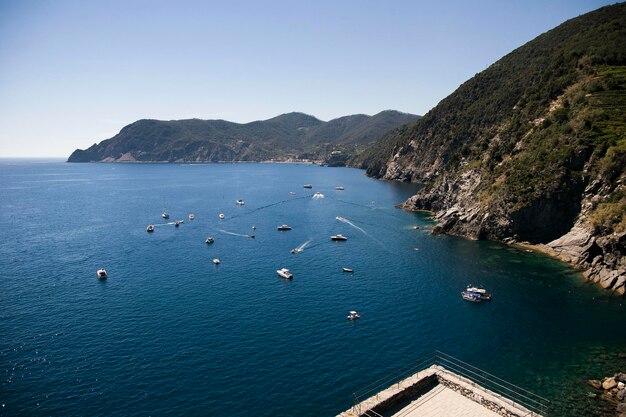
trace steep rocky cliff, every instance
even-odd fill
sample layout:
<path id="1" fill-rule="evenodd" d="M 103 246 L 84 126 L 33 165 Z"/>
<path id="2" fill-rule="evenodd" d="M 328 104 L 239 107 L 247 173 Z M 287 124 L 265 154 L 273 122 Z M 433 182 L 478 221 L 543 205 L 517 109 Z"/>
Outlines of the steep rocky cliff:
<path id="1" fill-rule="evenodd" d="M 394 130 L 356 160 L 370 175 L 395 180 L 424 182 L 426 186 L 401 206 L 406 210 L 432 210 L 439 223 L 435 232 L 511 242 L 528 242 L 541 245 L 544 249 L 586 269 L 586 277 L 622 295 L 626 289 L 626 3 L 605 7 L 568 21 L 517 49 L 465 83 L 415 124 Z"/>

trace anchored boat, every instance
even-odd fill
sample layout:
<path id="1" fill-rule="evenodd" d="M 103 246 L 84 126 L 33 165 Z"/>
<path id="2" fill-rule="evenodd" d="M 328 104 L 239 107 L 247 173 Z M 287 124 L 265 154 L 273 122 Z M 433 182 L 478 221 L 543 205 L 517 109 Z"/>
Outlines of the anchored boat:
<path id="1" fill-rule="evenodd" d="M 289 226 L 285 224 L 282 225 L 277 227 L 277 230 L 282 231 L 288 231 L 293 229 Z"/>
<path id="2" fill-rule="evenodd" d="M 291 279 L 293 278 L 293 274 L 286 268 L 283 268 L 276 271 L 279 276 L 286 279 Z"/>
<path id="3" fill-rule="evenodd" d="M 99 279 L 106 279 L 108 276 L 106 270 L 104 268 L 100 268 L 97 272 L 97 275 Z"/>
<path id="4" fill-rule="evenodd" d="M 347 319 L 350 320 L 355 320 L 361 317 L 357 311 L 350 311 L 347 316 Z"/>
<path id="5" fill-rule="evenodd" d="M 336 234 L 338 235 L 333 235 L 331 236 L 331 240 L 336 241 L 346 241 L 347 239 L 348 238 L 340 234 Z"/>
<path id="6" fill-rule="evenodd" d="M 487 292 L 486 289 L 479 287 L 475 287 L 470 284 L 470 285 L 467 286 L 467 292 L 476 295 L 478 295 L 481 300 L 485 300 L 487 301 L 491 300 L 492 296 L 491 293 Z"/>

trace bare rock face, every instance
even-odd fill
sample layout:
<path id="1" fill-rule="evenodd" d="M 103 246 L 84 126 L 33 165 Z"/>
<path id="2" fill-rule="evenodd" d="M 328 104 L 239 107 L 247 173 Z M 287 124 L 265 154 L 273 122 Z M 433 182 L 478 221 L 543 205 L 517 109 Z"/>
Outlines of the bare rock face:
<path id="1" fill-rule="evenodd" d="M 570 207 L 577 215 L 560 216 L 562 203 L 558 203 L 556 198 L 546 197 L 524 207 L 512 209 L 508 202 L 494 197 L 485 203 L 477 197 L 481 192 L 483 178 L 478 170 L 468 170 L 452 173 L 444 173 L 433 183 L 425 187 L 398 207 L 410 210 L 425 210 L 435 212 L 433 217 L 438 223 L 432 233 L 464 236 L 474 239 L 498 240 L 507 243 L 527 242 L 540 245 L 545 251 L 584 270 L 583 277 L 620 296 L 626 295 L 626 232 L 603 236 L 593 229 L 590 221 L 592 201 L 601 197 L 600 192 L 608 193 L 615 188 L 602 186 L 602 177 L 596 180 L 581 193 L 580 201 L 571 203 Z"/>
<path id="2" fill-rule="evenodd" d="M 614 377 L 609 377 L 611 378 L 607 378 L 602 384 L 602 388 L 605 390 L 609 390 L 617 386 L 617 383 Z"/>

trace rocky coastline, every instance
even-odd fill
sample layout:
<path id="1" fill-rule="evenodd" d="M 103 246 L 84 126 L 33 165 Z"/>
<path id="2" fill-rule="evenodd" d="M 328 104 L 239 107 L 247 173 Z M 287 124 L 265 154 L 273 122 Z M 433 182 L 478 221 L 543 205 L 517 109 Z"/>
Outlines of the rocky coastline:
<path id="1" fill-rule="evenodd" d="M 585 280 L 596 284 L 618 296 L 626 297 L 626 232 L 616 233 L 605 236 L 595 236 L 591 230 L 579 224 L 575 226 L 566 234 L 547 243 L 533 243 L 519 239 L 517 235 L 500 237 L 496 231 L 486 232 L 484 226 L 471 223 L 477 218 L 489 218 L 489 213 L 481 213 L 479 209 L 468 210 L 455 206 L 446 210 L 435 211 L 424 208 L 427 204 L 417 194 L 397 207 L 410 211 L 428 213 L 437 224 L 433 229 L 432 234 L 444 234 L 460 236 L 475 240 L 484 239 L 486 234 L 488 239 L 540 252 L 572 265 L 582 271 L 582 276 Z M 499 218 L 501 224 L 507 221 Z"/>
<path id="2" fill-rule="evenodd" d="M 615 406 L 616 417 L 626 417 L 626 373 L 619 372 L 611 376 L 604 377 L 602 380 L 588 380 L 587 384 L 594 388 L 595 392 L 590 392 L 589 397 L 594 398 L 598 398 L 608 403 L 609 406 Z"/>

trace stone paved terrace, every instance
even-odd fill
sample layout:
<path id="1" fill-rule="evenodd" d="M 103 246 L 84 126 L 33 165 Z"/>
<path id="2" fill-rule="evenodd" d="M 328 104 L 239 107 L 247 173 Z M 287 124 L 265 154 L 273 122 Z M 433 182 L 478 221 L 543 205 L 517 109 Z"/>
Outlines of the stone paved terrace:
<path id="1" fill-rule="evenodd" d="M 497 413 L 488 409 L 453 390 L 442 385 L 438 385 L 396 413 L 392 414 L 393 417 L 501 417 Z"/>
<path id="2" fill-rule="evenodd" d="M 362 401 L 351 408 L 341 413 L 336 417 L 470 417 L 543 417 L 539 414 L 533 412 L 522 405 L 489 390 L 466 378 L 456 374 L 441 366 L 433 365 L 396 383 Z"/>

